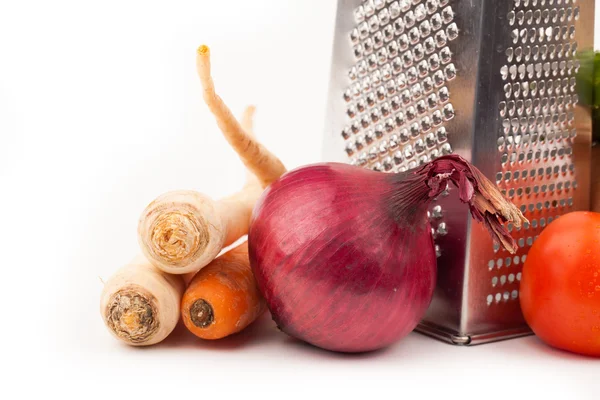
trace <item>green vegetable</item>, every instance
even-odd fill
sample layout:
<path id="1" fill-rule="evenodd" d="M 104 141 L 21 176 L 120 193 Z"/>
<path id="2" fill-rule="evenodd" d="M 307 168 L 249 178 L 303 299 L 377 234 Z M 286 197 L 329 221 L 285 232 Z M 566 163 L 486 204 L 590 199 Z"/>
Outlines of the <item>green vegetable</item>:
<path id="1" fill-rule="evenodd" d="M 576 77 L 577 81 L 577 90 L 579 98 L 579 102 L 583 105 L 591 108 L 593 128 L 593 141 L 600 141 L 600 52 L 596 52 L 592 50 L 586 50 L 578 53 L 577 57 L 581 65 Z"/>

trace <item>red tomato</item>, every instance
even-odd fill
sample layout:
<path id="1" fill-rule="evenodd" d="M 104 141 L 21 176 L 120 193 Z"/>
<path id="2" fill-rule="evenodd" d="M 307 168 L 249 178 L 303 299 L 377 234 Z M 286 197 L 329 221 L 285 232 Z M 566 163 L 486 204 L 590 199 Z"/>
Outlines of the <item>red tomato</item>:
<path id="1" fill-rule="evenodd" d="M 520 303 L 526 321 L 537 336 L 550 345 L 573 352 L 593 356 L 600 356 L 600 214 L 591 212 L 573 212 L 560 217 L 546 227 L 530 249 L 523 267 L 520 291 Z"/>

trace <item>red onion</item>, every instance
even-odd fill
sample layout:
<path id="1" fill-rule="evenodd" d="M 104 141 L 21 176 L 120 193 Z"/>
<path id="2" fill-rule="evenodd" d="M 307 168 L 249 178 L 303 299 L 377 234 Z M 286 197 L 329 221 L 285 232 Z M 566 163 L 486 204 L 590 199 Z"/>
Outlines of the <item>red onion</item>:
<path id="1" fill-rule="evenodd" d="M 286 173 L 265 191 L 254 210 L 248 238 L 251 264 L 260 289 L 280 330 L 292 336 L 324 349 L 343 352 L 359 352 L 379 349 L 396 342 L 414 329 L 423 316 L 432 299 L 437 273 L 436 258 L 430 225 L 426 213 L 430 202 L 444 190 L 449 181 L 458 187 L 460 199 L 469 205 L 472 216 L 486 225 L 491 235 L 513 253 L 517 246 L 502 223 L 510 220 L 518 227 L 525 219 L 517 208 L 503 197 L 499 191 L 479 170 L 457 155 L 448 155 L 404 173 L 383 173 L 341 163 L 322 163 L 303 167 Z"/>

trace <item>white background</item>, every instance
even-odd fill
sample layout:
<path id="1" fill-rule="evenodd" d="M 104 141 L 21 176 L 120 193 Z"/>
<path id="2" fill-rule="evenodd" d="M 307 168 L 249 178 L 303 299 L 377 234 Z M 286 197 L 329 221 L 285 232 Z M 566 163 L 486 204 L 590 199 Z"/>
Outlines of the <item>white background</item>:
<path id="1" fill-rule="evenodd" d="M 266 398 L 388 398 L 538 398 L 600 398 L 600 361 L 552 350 L 533 337 L 470 348 L 457 348 L 414 334 L 386 351 L 360 356 L 335 355 L 299 344 L 277 332 L 267 317 L 241 335 L 215 343 L 202 343 L 179 328 L 163 345 L 135 350 L 116 342 L 107 333 L 100 319 L 98 300 L 104 279 L 137 253 L 136 226 L 139 213 L 156 195 L 171 189 L 193 188 L 217 198 L 234 192 L 244 183 L 243 167 L 219 133 L 202 100 L 194 66 L 196 46 L 204 42 L 212 47 L 214 77 L 220 93 L 238 114 L 249 103 L 257 104 L 256 133 L 291 168 L 320 159 L 335 7 L 335 1 L 229 0 L 155 1 L 4 1 L 0 2 L 0 240 L 1 359 L 0 398 L 59 395 L 65 398 L 177 398 L 219 399 L 247 393 Z"/>

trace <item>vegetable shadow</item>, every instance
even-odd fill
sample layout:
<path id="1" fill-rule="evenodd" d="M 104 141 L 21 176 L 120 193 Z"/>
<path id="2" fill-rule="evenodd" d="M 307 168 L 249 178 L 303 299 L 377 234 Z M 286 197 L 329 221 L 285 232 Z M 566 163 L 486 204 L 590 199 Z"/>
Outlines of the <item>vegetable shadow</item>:
<path id="1" fill-rule="evenodd" d="M 232 351 L 244 347 L 248 348 L 272 340 L 273 335 L 278 334 L 267 312 L 264 315 L 240 332 L 218 340 L 207 340 L 198 338 L 187 329 L 181 320 L 174 330 L 163 342 L 159 343 L 156 347 L 167 348 L 179 348 L 194 349 L 210 351 Z"/>
<path id="2" fill-rule="evenodd" d="M 597 364 L 600 360 L 596 357 L 575 353 L 550 346 L 534 335 L 531 335 L 526 337 L 506 340 L 498 343 L 502 348 L 502 353 L 513 353 L 521 358 L 554 358 L 569 361 Z M 515 343 L 516 341 L 520 345 L 516 346 L 509 346 L 508 343 Z"/>
<path id="3" fill-rule="evenodd" d="M 293 348 L 305 353 L 309 352 L 311 356 L 319 357 L 324 359 L 335 360 L 347 359 L 360 360 L 367 360 L 381 358 L 391 351 L 390 347 L 371 351 L 355 353 L 351 353 L 337 352 L 320 348 L 287 335 L 284 341 L 285 345 Z"/>

